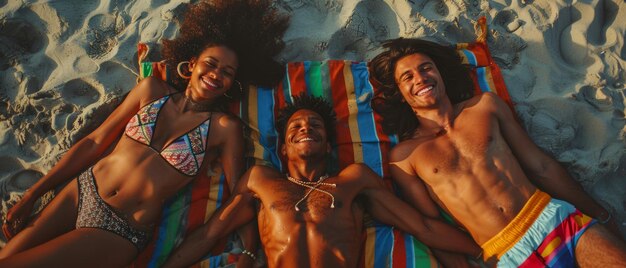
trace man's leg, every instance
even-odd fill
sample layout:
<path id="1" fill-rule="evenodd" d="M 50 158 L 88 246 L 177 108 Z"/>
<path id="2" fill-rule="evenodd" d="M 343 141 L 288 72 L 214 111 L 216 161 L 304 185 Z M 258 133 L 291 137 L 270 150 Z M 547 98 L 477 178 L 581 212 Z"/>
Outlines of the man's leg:
<path id="1" fill-rule="evenodd" d="M 621 240 L 608 231 L 605 227 L 598 223 L 591 226 L 580 237 L 575 249 L 575 257 L 578 267 L 626 267 L 626 244 Z"/>

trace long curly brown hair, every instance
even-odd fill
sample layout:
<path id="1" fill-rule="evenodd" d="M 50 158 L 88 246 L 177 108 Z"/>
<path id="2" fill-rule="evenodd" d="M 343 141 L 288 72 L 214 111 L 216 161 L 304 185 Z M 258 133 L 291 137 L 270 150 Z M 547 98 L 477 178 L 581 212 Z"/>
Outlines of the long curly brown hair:
<path id="1" fill-rule="evenodd" d="M 273 86 L 281 80 L 284 74 L 283 65 L 274 59 L 284 47 L 283 36 L 289 24 L 289 16 L 282 14 L 273 6 L 269 0 L 211 0 L 199 2 L 190 6 L 185 14 L 178 37 L 170 40 L 163 40 L 162 55 L 167 63 L 171 73 L 176 74 L 176 68 L 179 62 L 186 61 L 199 56 L 206 48 L 216 46 L 225 46 L 233 50 L 237 54 L 239 65 L 235 79 L 242 83 L 244 89 L 250 84 L 261 86 Z M 230 101 L 237 100 L 242 96 L 239 86 L 235 83 L 228 92 L 230 98 L 224 97 L 214 102 L 223 106 Z M 188 81 L 174 74 L 171 82 L 175 88 L 182 91 L 187 87 Z"/>
<path id="2" fill-rule="evenodd" d="M 383 117 L 382 126 L 385 132 L 391 134 L 398 134 L 401 140 L 409 139 L 419 126 L 419 120 L 413 114 L 413 110 L 407 103 L 402 101 L 403 97 L 398 88 L 394 74 L 397 61 L 406 56 L 418 53 L 428 55 L 434 62 L 442 77 L 446 90 L 447 95 L 452 103 L 455 104 L 473 97 L 473 83 L 470 76 L 468 67 L 462 64 L 461 58 L 452 47 L 421 39 L 411 39 L 399 38 L 388 41 L 383 44 L 385 50 L 373 58 L 368 65 L 370 74 L 378 90 L 372 101 L 372 108 Z"/>

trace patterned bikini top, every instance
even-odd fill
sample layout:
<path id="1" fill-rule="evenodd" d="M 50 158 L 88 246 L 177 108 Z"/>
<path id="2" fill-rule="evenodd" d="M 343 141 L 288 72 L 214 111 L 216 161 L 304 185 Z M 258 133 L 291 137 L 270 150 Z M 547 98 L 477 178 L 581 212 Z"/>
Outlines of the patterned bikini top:
<path id="1" fill-rule="evenodd" d="M 136 141 L 146 145 L 157 153 L 173 167 L 180 172 L 189 176 L 196 176 L 202 164 L 205 155 L 206 143 L 209 131 L 211 116 L 206 120 L 193 129 L 182 135 L 166 146 L 160 152 L 151 145 L 151 141 L 156 127 L 156 123 L 161 109 L 164 104 L 171 96 L 167 95 L 150 103 L 141 108 L 131 119 L 127 124 L 125 130 L 125 135 Z"/>

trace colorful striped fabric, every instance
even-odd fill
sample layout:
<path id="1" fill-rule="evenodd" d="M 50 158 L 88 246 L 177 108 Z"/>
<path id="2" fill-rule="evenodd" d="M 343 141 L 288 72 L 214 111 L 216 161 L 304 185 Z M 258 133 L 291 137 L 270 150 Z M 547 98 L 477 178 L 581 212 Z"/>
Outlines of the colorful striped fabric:
<path id="1" fill-rule="evenodd" d="M 334 170 L 339 170 L 352 163 L 365 163 L 385 179 L 389 186 L 388 152 L 397 142 L 397 137 L 386 135 L 380 127 L 380 117 L 371 110 L 370 101 L 376 90 L 370 82 L 366 62 L 355 62 L 339 60 L 288 62 L 284 79 L 275 89 L 251 86 L 239 104 L 235 103 L 231 110 L 248 125 L 246 132 L 249 163 L 275 166 L 278 170 L 283 168 L 278 149 L 278 138 L 274 121 L 277 111 L 292 101 L 292 97 L 304 92 L 311 95 L 323 97 L 332 103 L 337 115 L 336 136 L 332 157 L 338 161 L 330 161 Z M 171 200 L 164 209 L 161 223 L 151 244 L 135 263 L 135 267 L 154 267 L 161 263 L 188 232 L 209 218 L 212 214 L 228 196 L 227 188 L 218 166 L 209 173 L 205 174 Z M 362 267 L 438 267 L 439 263 L 433 258 L 428 248 L 411 236 L 384 225 L 371 223 L 366 230 Z M 457 44 L 457 52 L 472 69 L 477 93 L 487 91 L 495 92 L 513 107 L 498 67 L 492 59 L 485 41 L 487 32 L 484 18 L 478 22 L 484 32 L 475 43 Z M 218 267 L 235 260 L 227 254 L 219 254 L 220 250 L 215 250 L 216 257 L 208 257 L 195 267 Z M 148 65 L 158 77 L 167 78 L 168 74 L 161 67 L 146 63 L 140 58 L 141 77 L 149 77 Z"/>
<path id="2" fill-rule="evenodd" d="M 210 174 L 201 174 L 175 196 L 166 202 L 163 209 L 160 222 L 157 226 L 153 238 L 151 242 L 134 263 L 132 267 L 157 267 L 161 266 L 173 249 L 182 241 L 186 234 L 205 222 L 212 214 L 230 195 L 227 185 L 220 166 L 219 165 L 211 168 Z M 217 267 L 226 263 L 221 254 L 225 249 L 226 241 L 223 241 L 212 253 L 216 256 L 207 260 L 220 265 L 209 267 Z"/>
<path id="3" fill-rule="evenodd" d="M 162 62 L 153 62 L 145 61 L 149 53 L 149 45 L 142 43 L 137 44 L 138 53 L 139 73 L 139 79 L 152 76 L 157 77 L 165 81 L 169 81 L 169 74 L 167 70 L 165 62 L 161 61 Z"/>
<path id="4" fill-rule="evenodd" d="M 374 94 L 374 89 L 369 81 L 369 75 L 366 62 L 354 62 L 338 60 L 297 62 L 287 64 L 286 71 L 287 75 L 282 83 L 275 88 L 250 88 L 247 101 L 248 112 L 241 117 L 249 124 L 254 149 L 250 154 L 257 162 L 271 165 L 278 168 L 284 167 L 279 157 L 278 136 L 275 129 L 274 120 L 279 110 L 292 101 L 294 96 L 304 93 L 324 98 L 332 104 L 337 115 L 335 143 L 332 150 L 333 160 L 329 163 L 336 163 L 332 168 L 340 170 L 353 163 L 365 163 L 382 177 L 388 177 L 388 151 L 398 141 L 395 137 L 385 134 L 378 123 L 382 119 L 371 110 L 370 102 Z M 365 230 L 366 240 L 364 251 L 363 267 L 438 267 L 437 263 L 431 255 L 428 248 L 412 237 L 385 225 L 373 224 Z"/>
<path id="5" fill-rule="evenodd" d="M 529 204 L 536 207 L 537 213 L 520 214 L 502 231 L 489 241 L 491 248 L 485 248 L 485 254 L 495 255 L 499 258 L 498 267 L 522 267 L 527 268 L 550 267 L 576 267 L 575 252 L 575 247 L 581 235 L 591 226 L 598 222 L 594 219 L 583 214 L 572 205 L 564 201 L 550 198 L 548 194 L 543 194 L 547 203 L 543 204 Z M 526 204 L 523 210 L 530 205 Z M 532 201 L 532 196 L 528 203 Z"/>
<path id="6" fill-rule="evenodd" d="M 279 158 L 278 143 L 278 136 L 275 130 L 274 118 L 279 110 L 292 101 L 293 96 L 304 93 L 325 98 L 332 104 L 337 115 L 336 134 L 336 143 L 333 147 L 333 156 L 338 159 L 333 169 L 341 169 L 352 163 L 365 163 L 382 176 L 387 175 L 387 152 L 393 142 L 393 138 L 383 133 L 377 121 L 379 117 L 374 114 L 370 106 L 370 101 L 375 91 L 369 82 L 366 62 L 353 62 L 337 60 L 330 60 L 321 62 L 296 62 L 287 64 L 286 69 L 288 75 L 280 85 L 275 88 L 261 88 L 251 87 L 246 100 L 247 112 L 242 118 L 247 122 L 251 129 L 251 134 L 254 150 L 250 153 L 258 162 L 270 164 L 278 168 L 283 166 Z"/>
<path id="7" fill-rule="evenodd" d="M 456 45 L 457 52 L 462 59 L 464 64 L 469 65 L 472 69 L 471 76 L 474 82 L 475 94 L 479 94 L 485 92 L 494 92 L 506 102 L 513 111 L 513 103 L 507 89 L 499 67 L 492 58 L 486 42 L 488 33 L 486 23 L 486 17 L 482 17 L 478 20 L 477 25 L 481 31 L 476 41 L 471 43 L 460 43 Z"/>

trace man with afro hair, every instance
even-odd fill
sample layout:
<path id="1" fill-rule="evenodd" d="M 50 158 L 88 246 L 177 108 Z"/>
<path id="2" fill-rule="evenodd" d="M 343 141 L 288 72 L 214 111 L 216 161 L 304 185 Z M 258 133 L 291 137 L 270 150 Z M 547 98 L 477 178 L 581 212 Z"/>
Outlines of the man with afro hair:
<path id="1" fill-rule="evenodd" d="M 333 133 L 334 116 L 330 105 L 322 99 L 303 95 L 295 98 L 294 102 L 281 110 L 277 124 L 281 139 L 281 152 L 286 162 L 286 174 L 268 166 L 254 166 L 245 173 L 228 202 L 214 214 L 208 222 L 189 236 L 168 260 L 165 267 L 183 267 L 193 263 L 205 254 L 217 241 L 237 228 L 253 220 L 257 214 L 260 234 L 269 267 L 357 267 L 361 258 L 363 241 L 363 214 L 367 212 L 381 222 L 395 226 L 412 234 L 429 246 L 476 256 L 482 251 L 468 236 L 448 224 L 425 217 L 399 199 L 385 187 L 381 178 L 364 164 L 352 164 L 336 174 L 329 174 L 327 170 L 328 158 L 331 147 L 329 140 Z"/>

